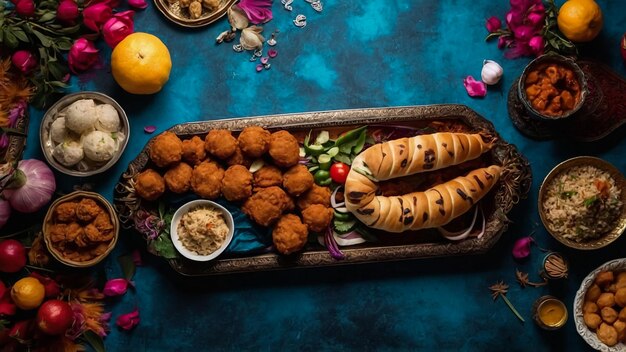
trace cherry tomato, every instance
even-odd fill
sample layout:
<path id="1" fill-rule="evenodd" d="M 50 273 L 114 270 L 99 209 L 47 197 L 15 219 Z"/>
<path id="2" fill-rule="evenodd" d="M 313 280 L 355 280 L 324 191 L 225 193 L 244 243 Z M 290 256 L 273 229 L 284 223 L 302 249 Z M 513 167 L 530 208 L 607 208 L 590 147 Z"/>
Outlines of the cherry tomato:
<path id="1" fill-rule="evenodd" d="M 330 176 L 333 181 L 340 184 L 344 184 L 347 178 L 350 168 L 347 164 L 339 162 L 337 162 L 332 165 L 330 169 Z"/>

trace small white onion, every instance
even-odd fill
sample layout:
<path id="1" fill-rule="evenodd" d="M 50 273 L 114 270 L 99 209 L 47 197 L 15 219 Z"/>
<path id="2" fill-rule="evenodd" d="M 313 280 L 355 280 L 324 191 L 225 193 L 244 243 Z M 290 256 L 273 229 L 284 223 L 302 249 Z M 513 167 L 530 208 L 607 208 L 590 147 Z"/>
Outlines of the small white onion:
<path id="1" fill-rule="evenodd" d="M 497 84 L 500 80 L 503 74 L 503 69 L 497 62 L 490 60 L 484 60 L 482 69 L 481 74 L 481 78 L 484 83 L 488 85 L 493 85 Z"/>

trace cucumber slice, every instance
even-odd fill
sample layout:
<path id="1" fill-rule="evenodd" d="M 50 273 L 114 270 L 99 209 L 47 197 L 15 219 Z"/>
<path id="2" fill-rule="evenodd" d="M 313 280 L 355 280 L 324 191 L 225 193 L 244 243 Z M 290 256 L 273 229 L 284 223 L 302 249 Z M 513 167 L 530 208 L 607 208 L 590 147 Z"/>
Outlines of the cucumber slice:
<path id="1" fill-rule="evenodd" d="M 317 160 L 321 170 L 327 170 L 330 168 L 332 160 L 332 158 L 330 155 L 326 154 L 321 154 L 318 158 Z"/>
<path id="2" fill-rule="evenodd" d="M 251 165 L 249 169 L 250 173 L 254 173 L 264 166 L 264 160 L 262 159 L 256 159 Z"/>
<path id="3" fill-rule="evenodd" d="M 325 153 L 327 154 L 331 157 L 332 157 L 336 156 L 339 152 L 339 148 L 337 147 L 332 147 Z"/>
<path id="4" fill-rule="evenodd" d="M 357 222 L 353 220 L 351 221 L 342 221 L 336 220 L 333 222 L 335 229 L 335 231 L 341 234 L 350 232 L 351 231 L 355 228 L 356 223 Z"/>
<path id="5" fill-rule="evenodd" d="M 306 157 L 306 152 L 304 148 L 305 147 L 300 147 L 299 150 L 299 157 L 303 158 Z"/>
<path id="6" fill-rule="evenodd" d="M 316 139 L 314 144 L 316 144 L 320 145 L 325 143 L 329 141 L 329 132 L 324 130 L 319 133 Z"/>
<path id="7" fill-rule="evenodd" d="M 313 173 L 319 169 L 319 166 L 315 165 L 316 166 L 313 166 L 308 169 L 310 173 Z"/>
<path id="8" fill-rule="evenodd" d="M 345 222 L 353 220 L 352 215 L 351 213 L 343 213 L 335 211 L 334 212 L 334 219 L 338 221 Z"/>
<path id="9" fill-rule="evenodd" d="M 309 155 L 316 156 L 320 155 L 320 154 L 324 153 L 324 149 L 325 149 L 322 145 L 314 144 L 315 145 L 304 146 L 305 153 Z"/>

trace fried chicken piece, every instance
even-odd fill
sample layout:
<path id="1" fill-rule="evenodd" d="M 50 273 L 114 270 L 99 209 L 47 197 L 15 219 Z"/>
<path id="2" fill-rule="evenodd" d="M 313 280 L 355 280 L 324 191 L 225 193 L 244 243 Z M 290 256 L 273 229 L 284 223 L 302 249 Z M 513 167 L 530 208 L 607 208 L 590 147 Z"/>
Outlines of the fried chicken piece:
<path id="1" fill-rule="evenodd" d="M 206 152 L 204 142 L 199 136 L 194 136 L 190 139 L 182 140 L 182 159 L 190 165 L 196 165 L 203 161 L 206 157 Z"/>
<path id="2" fill-rule="evenodd" d="M 269 150 L 270 136 L 270 132 L 259 126 L 250 126 L 252 127 L 247 127 L 238 135 L 238 144 L 244 154 L 249 157 L 254 159 L 260 157 Z"/>
<path id="3" fill-rule="evenodd" d="M 244 204 L 241 210 L 259 225 L 268 226 L 278 220 L 284 211 L 292 210 L 294 207 L 293 201 L 281 188 L 274 186 L 270 187 L 264 188 L 251 196 Z"/>
<path id="4" fill-rule="evenodd" d="M 78 204 L 76 208 L 76 217 L 81 221 L 87 223 L 93 221 L 99 213 L 101 213 L 103 210 L 93 199 L 83 198 Z"/>
<path id="5" fill-rule="evenodd" d="M 180 161 L 183 153 L 183 143 L 177 135 L 171 132 L 163 132 L 153 140 L 149 147 L 148 153 L 151 160 L 159 167 L 165 167 Z"/>
<path id="6" fill-rule="evenodd" d="M 169 190 L 175 193 L 182 193 L 187 192 L 190 188 L 193 168 L 184 162 L 180 162 L 174 166 L 169 169 L 164 175 L 164 180 L 166 185 Z"/>
<path id="7" fill-rule="evenodd" d="M 314 204 L 301 211 L 302 215 L 303 221 L 311 232 L 323 232 L 326 230 L 333 218 L 333 209 L 324 206 L 320 204 Z"/>
<path id="8" fill-rule="evenodd" d="M 309 172 L 307 167 L 303 165 L 297 165 L 290 168 L 283 176 L 283 188 L 290 194 L 294 196 L 298 196 L 305 192 L 311 188 L 314 182 L 313 175 Z"/>
<path id="9" fill-rule="evenodd" d="M 149 201 L 153 201 L 159 198 L 165 191 L 165 182 L 163 178 L 159 173 L 152 169 L 146 169 L 146 170 L 137 175 L 135 179 L 135 189 L 137 193 L 140 197 Z"/>
<path id="10" fill-rule="evenodd" d="M 93 256 L 93 257 L 97 257 L 104 254 L 107 250 L 109 246 L 109 243 L 101 243 L 89 251 L 89 254 Z"/>
<path id="11" fill-rule="evenodd" d="M 276 165 L 286 168 L 296 165 L 299 160 L 299 145 L 297 139 L 287 131 L 283 130 L 271 134 L 269 146 L 269 153 Z"/>
<path id="12" fill-rule="evenodd" d="M 241 165 L 232 165 L 224 173 L 221 190 L 224 197 L 230 201 L 240 201 L 249 198 L 252 194 L 252 183 L 253 177 L 246 167 Z"/>
<path id="13" fill-rule="evenodd" d="M 60 223 L 61 224 L 56 224 L 52 225 L 48 228 L 49 232 L 50 240 L 54 243 L 60 242 L 64 242 L 66 239 L 66 234 L 68 225 Z"/>
<path id="14" fill-rule="evenodd" d="M 70 222 L 76 221 L 76 208 L 78 204 L 77 202 L 65 202 L 58 205 L 55 210 L 56 220 L 69 223 Z"/>
<path id="15" fill-rule="evenodd" d="M 224 171 L 217 163 L 204 161 L 195 167 L 192 174 L 191 183 L 192 190 L 200 197 L 208 199 L 215 199 L 219 197 L 221 193 L 221 183 L 224 176 Z"/>
<path id="16" fill-rule="evenodd" d="M 311 205 L 316 204 L 320 204 L 327 208 L 330 207 L 330 199 L 331 193 L 330 188 L 319 186 L 313 183 L 313 186 L 305 193 L 297 199 L 297 205 L 302 211 Z"/>
<path id="17" fill-rule="evenodd" d="M 291 254 L 300 250 L 305 246 L 308 238 L 308 231 L 307 226 L 303 224 L 298 216 L 293 214 L 286 214 L 280 218 L 272 232 L 273 243 L 278 252 L 286 255 Z"/>
<path id="18" fill-rule="evenodd" d="M 265 165 L 258 170 L 253 174 L 254 178 L 254 183 L 255 191 L 259 188 L 265 188 L 273 186 L 282 186 L 283 176 L 281 170 L 276 167 L 272 165 Z"/>
<path id="19" fill-rule="evenodd" d="M 248 168 L 250 167 L 253 161 L 253 160 L 242 153 L 241 148 L 237 147 L 234 154 L 227 159 L 226 160 L 226 164 L 229 166 L 238 165 L 242 165 Z"/>
<path id="20" fill-rule="evenodd" d="M 207 135 L 205 139 L 205 148 L 209 153 L 222 160 L 226 159 L 235 153 L 237 146 L 237 140 L 232 135 L 230 131 L 222 129 L 218 129 L 214 130 L 211 130 Z"/>
<path id="21" fill-rule="evenodd" d="M 77 222 L 72 222 L 67 226 L 65 232 L 66 236 L 66 241 L 69 242 L 76 242 L 78 237 L 82 237 L 84 233 L 84 231 L 80 224 L 76 223 Z"/>
<path id="22" fill-rule="evenodd" d="M 95 243 L 96 242 L 106 242 L 110 241 L 113 237 L 113 231 L 109 230 L 101 231 L 93 224 L 89 224 L 84 228 L 85 236 L 89 242 Z"/>
<path id="23" fill-rule="evenodd" d="M 98 230 L 102 232 L 111 231 L 114 229 L 110 216 L 105 212 L 101 212 L 96 218 L 93 223 L 93 224 Z"/>

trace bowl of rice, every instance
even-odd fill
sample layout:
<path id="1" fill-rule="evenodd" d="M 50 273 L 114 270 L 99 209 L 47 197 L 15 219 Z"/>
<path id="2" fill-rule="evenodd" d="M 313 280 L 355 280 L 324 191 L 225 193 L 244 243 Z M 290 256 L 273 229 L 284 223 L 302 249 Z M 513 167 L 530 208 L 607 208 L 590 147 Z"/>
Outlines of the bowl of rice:
<path id="1" fill-rule="evenodd" d="M 553 168 L 544 180 L 539 190 L 538 203 L 539 213 L 543 224 L 549 233 L 556 239 L 568 247 L 584 250 L 592 250 L 606 246 L 616 240 L 623 232 L 626 227 L 626 180 L 619 170 L 609 163 L 601 159 L 588 156 L 582 156 L 566 160 Z"/>
<path id="2" fill-rule="evenodd" d="M 228 246 L 233 238 L 234 230 L 234 221 L 230 212 L 222 206 L 214 202 L 207 200 L 195 200 L 185 204 L 174 213 L 171 223 L 170 233 L 173 244 L 180 254 L 191 260 L 198 261 L 209 261 L 219 256 Z"/>

